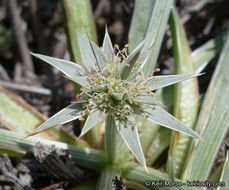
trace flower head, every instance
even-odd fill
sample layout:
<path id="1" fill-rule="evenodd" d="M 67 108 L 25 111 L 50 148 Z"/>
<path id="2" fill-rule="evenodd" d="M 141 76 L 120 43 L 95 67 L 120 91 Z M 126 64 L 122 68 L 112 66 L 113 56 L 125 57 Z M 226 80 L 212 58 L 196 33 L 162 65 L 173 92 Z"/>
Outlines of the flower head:
<path id="1" fill-rule="evenodd" d="M 82 113 L 82 115 L 86 115 L 96 110 L 99 110 L 104 113 L 109 114 L 113 114 L 116 121 L 125 122 L 129 122 L 136 123 L 133 114 L 137 111 L 144 110 L 144 102 L 142 103 L 139 98 L 143 96 L 155 96 L 151 91 L 147 84 L 152 78 L 152 76 L 145 77 L 141 69 L 141 62 L 137 62 L 132 69 L 133 71 L 129 78 L 125 79 L 122 79 L 122 72 L 125 66 L 130 68 L 130 65 L 127 61 L 128 57 L 126 47 L 121 51 L 116 45 L 116 49 L 118 50 L 116 55 L 112 51 L 112 55 L 105 66 L 101 70 L 97 66 L 96 70 L 90 73 L 86 74 L 86 79 L 88 83 L 87 87 L 81 88 L 82 92 L 79 96 L 79 99 L 84 100 L 85 109 Z M 156 98 L 154 98 L 154 102 L 150 102 L 156 104 Z"/>
<path id="2" fill-rule="evenodd" d="M 34 130 L 34 132 L 30 135 L 35 134 L 54 126 L 58 124 L 62 124 L 82 117 L 86 115 L 89 115 L 82 130 L 80 137 L 82 136 L 104 118 L 103 115 L 112 115 L 118 130 L 124 141 L 140 163 L 146 168 L 146 165 L 138 134 L 136 122 L 136 116 L 142 116 L 163 126 L 186 134 L 193 137 L 199 137 L 196 133 L 185 126 L 161 107 L 156 95 L 153 91 L 158 89 L 193 77 L 193 75 L 177 75 L 153 76 L 154 72 L 159 70 L 159 68 L 147 75 L 143 71 L 144 64 L 148 58 L 147 54 L 148 50 L 144 46 L 144 41 L 141 43 L 128 55 L 128 44 L 121 51 L 118 45 L 113 46 L 107 31 L 106 32 L 102 48 L 100 48 L 94 43 L 84 38 L 81 34 L 77 34 L 80 49 L 82 56 L 82 61 L 80 65 L 67 61 L 38 54 L 32 54 L 57 68 L 65 74 L 68 78 L 81 85 L 81 94 L 77 95 L 78 101 L 70 105 L 62 110 Z"/>

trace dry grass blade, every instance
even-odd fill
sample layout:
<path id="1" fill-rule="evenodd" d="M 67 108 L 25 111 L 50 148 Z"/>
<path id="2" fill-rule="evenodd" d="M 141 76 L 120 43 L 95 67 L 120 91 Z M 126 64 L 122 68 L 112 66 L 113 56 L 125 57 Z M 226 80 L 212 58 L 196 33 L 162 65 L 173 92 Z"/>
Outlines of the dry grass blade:
<path id="1" fill-rule="evenodd" d="M 28 104 L 21 98 L 9 91 L 5 89 L 0 86 L 0 123 L 7 128 L 18 133 L 22 135 L 25 135 L 32 131 L 32 130 L 43 122 L 47 120 L 47 118 L 45 117 L 31 106 Z M 47 139 L 54 140 L 59 140 L 73 144 L 81 146 L 85 146 L 87 144 L 75 138 L 70 137 L 58 129 L 56 128 L 57 129 L 52 129 L 41 134 L 40 136 Z"/>

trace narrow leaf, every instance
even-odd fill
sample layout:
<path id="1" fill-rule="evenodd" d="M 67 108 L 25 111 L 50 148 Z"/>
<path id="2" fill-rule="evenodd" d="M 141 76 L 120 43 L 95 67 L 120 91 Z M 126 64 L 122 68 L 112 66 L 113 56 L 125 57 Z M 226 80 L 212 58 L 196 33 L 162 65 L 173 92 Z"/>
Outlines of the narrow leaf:
<path id="1" fill-rule="evenodd" d="M 76 33 L 80 51 L 82 64 L 86 67 L 85 69 L 90 73 L 92 74 L 93 72 L 98 71 L 100 70 L 100 66 L 98 62 L 96 61 L 98 61 L 95 56 L 95 52 L 93 52 L 92 48 L 88 34 L 89 33 L 80 33 L 78 32 Z M 86 135 L 87 140 L 91 143 L 92 146 L 98 146 L 98 143 L 100 139 L 100 133 L 99 129 L 95 127 L 96 128 L 92 128 Z"/>
<path id="2" fill-rule="evenodd" d="M 185 134 L 192 137 L 199 138 L 200 138 L 198 134 L 191 129 L 187 127 L 177 119 L 166 111 L 161 108 L 157 106 L 150 106 L 150 108 L 147 108 L 144 113 L 146 116 L 146 118 L 158 124 L 168 128 Z"/>
<path id="3" fill-rule="evenodd" d="M 136 99 L 135 100 L 140 103 L 154 105 L 159 105 L 160 104 L 159 101 L 156 96 L 144 95 L 143 95 L 136 97 Z"/>
<path id="4" fill-rule="evenodd" d="M 81 61 L 84 63 L 81 63 L 85 66 L 87 71 L 92 74 L 93 73 L 96 71 L 100 71 L 101 72 L 107 63 L 107 61 L 105 56 L 98 46 L 92 41 L 90 39 L 87 32 L 83 33 L 85 34 L 77 32 L 77 39 L 79 44 L 79 48 L 81 55 Z M 86 138 L 92 147 L 97 148 L 99 147 L 102 139 L 101 131 L 99 125 L 101 125 L 99 122 L 96 127 L 91 128 L 91 130 L 86 134 Z"/>
<path id="5" fill-rule="evenodd" d="M 39 126 L 30 134 L 28 136 L 34 135 L 41 132 L 41 131 L 46 130 L 50 128 L 54 127 L 59 124 L 64 124 L 68 122 L 72 121 L 81 117 L 80 112 L 83 111 L 83 106 L 79 103 L 75 103 L 73 104 L 72 104 L 63 109 L 50 118 L 42 124 Z"/>
<path id="6" fill-rule="evenodd" d="M 118 127 L 117 125 L 118 130 L 124 141 L 128 147 L 134 155 L 141 165 L 143 165 L 146 170 L 147 171 L 148 171 L 147 169 L 145 160 L 141 145 L 139 138 L 137 127 L 136 127 L 129 123 L 125 124 L 125 125 L 120 122 L 119 123 Z"/>
<path id="7" fill-rule="evenodd" d="M 229 185 L 229 152 L 227 152 L 227 157 L 226 157 L 222 173 L 220 180 L 220 182 L 224 182 L 225 186 L 220 186 L 216 189 L 219 190 L 224 190 L 228 189 Z"/>
<path id="8" fill-rule="evenodd" d="M 154 90 L 168 86 L 185 80 L 193 78 L 199 75 L 186 74 L 182 74 L 184 75 L 170 75 L 154 76 L 148 83 L 148 84 L 150 88 L 150 90 Z"/>
<path id="9" fill-rule="evenodd" d="M 109 162 L 112 163 L 115 161 L 116 157 L 116 148 L 117 140 L 116 142 L 117 131 L 115 122 L 114 117 L 115 116 L 109 115 L 106 118 L 105 134 L 104 141 L 105 151 L 107 155 L 108 159 Z"/>
<path id="10" fill-rule="evenodd" d="M 169 175 L 172 181 L 176 180 L 175 179 L 174 165 L 172 156 L 170 154 L 168 160 L 169 158 L 169 167 L 170 165 L 169 170 Z"/>
<path id="11" fill-rule="evenodd" d="M 77 39 L 79 44 L 79 48 L 81 56 L 81 57 L 83 64 L 90 73 L 97 70 L 95 67 L 96 59 L 92 50 L 90 44 L 88 37 L 86 39 L 86 33 L 84 37 L 81 33 L 77 33 L 76 36 L 77 34 Z"/>
<path id="12" fill-rule="evenodd" d="M 90 0 L 61 0 L 65 18 L 65 25 L 67 30 L 67 34 L 69 45 L 71 51 L 72 57 L 75 62 L 80 63 L 83 55 L 81 53 L 79 47 L 79 43 L 77 39 L 76 33 L 78 32 L 83 33 L 87 33 L 87 34 L 90 38 L 92 41 L 97 42 L 96 32 L 95 25 L 93 17 L 92 9 Z"/>
<path id="13" fill-rule="evenodd" d="M 83 136 L 86 133 L 98 123 L 102 118 L 102 112 L 100 110 L 96 110 L 94 111 L 89 115 L 88 116 L 80 135 L 79 138 Z"/>
<path id="14" fill-rule="evenodd" d="M 47 140 L 48 139 L 38 138 L 33 136 L 28 138 L 23 138 L 23 135 L 10 131 L 2 129 L 0 129 L 0 150 L 2 147 L 8 149 L 13 150 L 16 152 L 21 152 L 25 154 L 26 152 L 36 144 L 39 143 L 46 145 L 54 145 L 56 148 L 61 149 L 67 150 L 70 154 L 71 157 L 77 164 L 79 166 L 97 171 L 104 167 L 106 160 L 104 153 L 101 151 L 89 148 L 81 148 L 76 146 L 68 145 L 70 144 L 55 141 Z"/>
<path id="15" fill-rule="evenodd" d="M 198 88 L 198 82 L 196 78 L 191 79 L 177 84 L 174 88 L 174 116 L 180 120 L 183 124 L 189 128 L 194 129 L 197 116 L 198 112 L 199 97 L 198 96 L 199 93 Z M 172 34 L 173 46 L 173 50 L 175 58 L 175 74 L 190 74 L 195 73 L 194 64 L 192 57 L 190 53 L 191 51 L 188 42 L 186 38 L 185 32 L 178 14 L 174 7 L 171 13 L 170 22 L 170 26 Z M 170 165 L 170 158 L 168 158 L 167 163 L 167 171 L 170 171 L 171 167 L 173 167 L 174 175 L 179 178 L 181 176 L 191 148 L 191 142 L 193 139 L 183 134 L 174 131 L 172 134 L 171 142 L 169 150 L 170 155 L 173 162 L 173 166 Z"/>
<path id="16" fill-rule="evenodd" d="M 96 59 L 97 64 L 100 70 L 101 72 L 105 66 L 108 62 L 106 57 L 102 51 L 94 42 L 90 41 L 91 47 L 94 54 L 94 56 Z"/>
<path id="17" fill-rule="evenodd" d="M 146 43 L 139 57 L 139 61 L 144 62 L 143 70 L 146 75 L 152 72 L 156 64 L 159 54 L 160 49 L 166 28 L 167 23 L 170 13 L 171 6 L 174 0 L 136 0 L 134 12 L 132 20 L 129 34 L 129 38 L 130 50 L 132 50 L 145 38 Z M 150 56 L 144 56 L 148 54 Z"/>
<path id="18" fill-rule="evenodd" d="M 153 165 L 154 163 L 159 157 L 163 152 L 164 151 L 169 147 L 171 136 L 171 130 L 167 129 L 169 128 L 160 127 L 158 131 L 155 136 L 155 138 L 153 138 L 151 143 L 147 150 L 146 155 L 145 153 L 147 165 Z M 154 127 L 153 125 L 152 127 Z"/>
<path id="19" fill-rule="evenodd" d="M 83 139 L 87 141 L 88 144 L 92 147 L 97 149 L 101 149 L 103 146 L 103 141 L 104 127 L 102 123 L 98 122 L 97 124 L 88 131 L 87 132 L 83 137 Z M 82 127 L 83 129 L 83 126 Z"/>
<path id="20" fill-rule="evenodd" d="M 199 116 L 197 123 L 197 129 L 201 135 L 205 140 L 205 142 L 196 142 L 190 155 L 190 159 L 187 164 L 183 178 L 185 180 L 192 180 L 196 179 L 201 180 L 206 180 L 213 165 L 216 156 L 220 147 L 221 143 L 228 131 L 229 121 L 229 104 L 227 103 L 229 98 L 229 69 L 228 65 L 229 55 L 229 31 L 227 34 L 227 39 L 224 47 L 219 59 L 214 73 L 206 94 L 204 100 Z"/>
<path id="21" fill-rule="evenodd" d="M 34 56 L 44 61 L 53 66 L 62 72 L 72 80 L 77 83 L 83 86 L 87 86 L 88 84 L 88 83 L 85 77 L 84 78 L 85 72 L 81 66 L 75 63 L 68 61 L 60 59 L 47 56 L 39 54 L 31 53 Z"/>
<path id="22" fill-rule="evenodd" d="M 107 60 L 110 61 L 111 61 L 114 55 L 114 51 L 112 43 L 110 37 L 108 33 L 108 31 L 107 27 L 106 27 L 104 39 L 102 49 L 103 52 L 106 57 Z"/>
<path id="23" fill-rule="evenodd" d="M 138 122 L 143 124 L 138 124 L 138 129 L 142 132 L 138 135 L 140 135 L 140 139 L 144 155 L 145 155 L 145 157 L 147 165 L 150 165 L 148 161 L 147 160 L 147 154 L 149 153 L 149 158 L 150 157 L 153 155 L 151 153 L 150 155 L 149 151 L 148 151 L 153 141 L 156 137 L 155 137 L 158 132 L 158 130 L 160 127 L 156 124 L 155 124 L 148 120 L 144 118 Z"/>
<path id="24" fill-rule="evenodd" d="M 112 180 L 116 177 L 114 176 L 117 176 L 117 171 L 116 171 L 112 168 L 110 167 L 108 167 L 104 169 L 101 174 L 99 178 L 96 186 L 96 190 L 113 190 L 112 184 Z"/>
<path id="25" fill-rule="evenodd" d="M 160 126 L 155 123 L 154 123 L 143 117 L 139 113 L 139 117 L 135 117 L 136 121 L 137 121 L 137 125 L 140 131 L 141 131 L 140 136 L 141 143 L 143 151 L 146 157 L 146 162 L 150 163 L 147 160 L 147 156 L 148 154 L 150 158 L 154 156 L 156 154 L 152 154 L 148 153 L 150 152 L 149 150 L 151 147 L 158 133 Z M 160 92 L 158 90 L 158 93 L 153 96 L 147 95 L 137 97 L 137 100 L 138 98 L 140 102 L 144 103 L 144 102 L 150 105 L 159 105 L 163 106 L 161 102 L 163 100 Z M 142 105 L 143 107 L 149 105 Z M 155 149 L 154 146 L 152 149 L 156 150 Z M 146 165 L 150 165 L 152 164 L 148 164 Z M 158 152 L 160 152 L 159 150 Z"/>
<path id="26" fill-rule="evenodd" d="M 0 121 L 1 125 L 19 134 L 24 135 L 28 134 L 30 132 L 36 127 L 47 120 L 47 118 L 40 113 L 30 105 L 27 103 L 21 98 L 15 94 L 5 89 L 0 86 Z M 79 139 L 75 138 L 69 136 L 63 132 L 58 128 L 54 128 L 52 129 L 47 131 L 41 134 L 38 136 L 47 139 L 60 141 L 65 142 L 83 147 L 87 146 L 87 144 Z"/>
<path id="27" fill-rule="evenodd" d="M 155 1 L 153 0 L 136 0 L 135 3 L 133 16 L 131 20 L 131 23 L 129 33 L 129 46 L 131 51 L 135 48 L 144 40 L 145 34 L 147 30 L 149 21 L 154 7 Z"/>
<path id="28" fill-rule="evenodd" d="M 36 126 L 45 121 L 45 117 L 44 117 L 31 106 L 29 105 L 22 99 L 16 95 L 5 89 L 0 86 L 0 121 L 1 125 L 5 126 L 9 129 L 15 131 L 20 132 L 20 134 L 24 134 L 24 135 L 30 131 Z"/>
<path id="29" fill-rule="evenodd" d="M 68 47 L 70 52 L 71 58 L 74 62 L 78 63 L 82 63 L 82 55 L 79 48 L 79 42 L 78 42 L 76 33 L 79 32 L 83 34 L 87 34 L 90 38 L 92 40 L 97 43 L 96 29 L 93 17 L 93 14 L 90 0 L 61 0 L 61 5 L 63 9 L 64 21 L 65 26 L 67 34 Z M 75 88 L 76 93 L 80 93 L 80 90 L 81 86 L 77 84 L 76 83 Z"/>
<path id="30" fill-rule="evenodd" d="M 201 46 L 196 49 L 192 52 L 192 56 L 194 60 L 196 73 L 200 73 L 214 57 L 218 55 L 223 47 L 224 42 L 226 39 L 226 34 L 224 33 L 215 38 L 211 39 Z"/>
<path id="31" fill-rule="evenodd" d="M 156 160 L 160 158 L 159 157 L 168 147 L 170 142 L 171 132 L 172 132 L 169 128 L 162 127 L 150 121 L 145 118 L 145 120 L 146 120 L 151 123 L 148 127 L 144 125 L 141 134 L 141 139 L 142 145 L 146 159 L 147 166 L 148 165 L 153 165 Z M 163 106 L 159 107 L 164 107 L 167 111 L 171 110 L 171 99 L 173 99 L 173 94 L 171 90 L 169 89 L 173 89 L 173 86 L 169 86 L 159 90 L 158 90 L 156 95 L 158 100 L 160 101 Z M 148 141 L 146 149 L 145 147 L 145 143 L 143 143 Z"/>
<path id="32" fill-rule="evenodd" d="M 131 72 L 140 54 L 141 50 L 142 49 L 144 45 L 144 41 L 142 42 L 134 49 L 123 63 L 124 64 L 120 75 L 123 80 L 127 79 Z"/>
<path id="33" fill-rule="evenodd" d="M 144 74 L 146 75 L 152 72 L 154 69 L 156 65 L 163 39 L 166 29 L 167 23 L 170 13 L 171 7 L 173 3 L 173 0 L 156 0 L 153 8 L 151 16 L 145 36 L 149 35 L 148 40 L 146 37 L 146 43 L 142 51 L 144 53 L 145 49 L 147 52 L 150 48 L 149 56 L 144 64 L 143 69 Z M 153 43 L 153 48 L 152 45 L 152 41 Z"/>
<path id="34" fill-rule="evenodd" d="M 117 123 L 115 121 L 114 116 L 110 115 L 109 114 L 106 118 L 105 132 L 104 139 L 104 146 L 106 154 L 107 154 L 108 162 L 112 164 L 117 163 L 123 162 L 124 161 L 128 158 L 130 157 L 130 152 L 118 131 L 116 125 L 117 127 Z"/>

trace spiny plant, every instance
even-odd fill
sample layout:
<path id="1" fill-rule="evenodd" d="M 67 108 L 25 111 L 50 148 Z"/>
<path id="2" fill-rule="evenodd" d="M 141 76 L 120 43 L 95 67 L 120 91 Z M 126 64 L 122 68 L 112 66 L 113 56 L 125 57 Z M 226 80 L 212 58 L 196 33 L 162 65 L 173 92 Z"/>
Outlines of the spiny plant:
<path id="1" fill-rule="evenodd" d="M 68 40 L 72 59 L 75 63 L 36 54 L 35 55 L 61 70 L 65 75 L 76 83 L 77 91 L 79 83 L 82 88 L 75 102 L 55 115 L 47 122 L 34 131 L 34 134 L 46 129 L 78 118 L 87 119 L 81 135 L 85 134 L 84 141 L 77 138 L 67 138 L 56 127 L 39 134 L 46 139 L 37 137 L 21 138 L 45 120 L 33 109 L 10 93 L 0 87 L 0 122 L 7 123 L 6 127 L 18 133 L 0 129 L 0 153 L 6 153 L 15 156 L 15 152 L 23 153 L 33 146 L 38 142 L 48 145 L 54 145 L 58 148 L 69 151 L 71 158 L 75 161 L 77 166 L 91 170 L 100 176 L 88 185 L 86 179 L 74 189 L 84 189 L 113 190 L 112 184 L 119 178 L 114 176 L 122 176 L 124 185 L 129 189 L 174 189 L 174 187 L 150 187 L 151 182 L 164 181 L 186 182 L 191 181 L 215 181 L 224 180 L 227 187 L 228 181 L 228 157 L 225 163 L 221 178 L 221 166 L 211 173 L 213 165 L 223 139 L 228 132 L 229 120 L 229 104 L 224 103 L 229 100 L 229 69 L 228 65 L 229 55 L 229 32 L 223 34 L 206 42 L 192 52 L 189 46 L 181 20 L 173 5 L 173 0 L 135 0 L 135 6 L 128 37 L 130 46 L 120 50 L 116 44 L 114 49 L 106 33 L 102 49 L 80 35 L 75 35 L 76 31 L 89 34 L 91 40 L 96 41 L 96 32 L 89 0 L 63 0 L 63 7 L 66 13 L 66 24 Z M 168 20 L 172 36 L 173 51 L 175 66 L 174 73 L 186 75 L 160 76 L 153 76 L 159 55 Z M 202 94 L 203 102 L 199 101 L 198 83 L 196 78 L 182 82 L 174 86 L 165 86 L 192 77 L 192 73 L 200 73 L 211 60 L 222 51 L 212 78 L 206 93 Z M 126 144 L 143 165 L 145 160 L 148 168 L 149 173 L 140 165 L 134 162 Z M 200 141 L 178 132 L 179 131 L 194 135 L 191 129 L 195 130 L 206 141 Z M 191 130 L 186 129 L 183 125 L 167 113 L 164 109 L 168 110 Z M 175 189 L 195 189 L 200 187 L 190 187 L 186 185 Z M 166 155 L 168 155 L 165 167 L 164 163 L 157 164 L 160 159 L 164 160 Z M 139 89 L 130 89 L 140 81 Z M 99 123 L 105 120 L 105 132 L 103 140 L 104 124 Z M 163 170 L 162 172 L 152 167 L 156 166 Z M 104 141 L 105 154 L 101 145 Z M 118 110 L 124 110 L 122 117 Z M 147 119 L 155 121 L 157 124 L 147 121 Z M 153 91 L 164 86 L 163 90 Z M 159 125 L 170 127 L 173 131 Z M 139 50 L 133 50 L 140 44 Z M 145 158 L 141 154 L 143 148 Z M 139 77 L 145 77 L 141 82 Z M 140 136 L 141 144 L 138 140 L 138 135 Z M 142 91 L 137 94 L 134 90 Z M 124 102 L 127 107 L 122 107 Z M 75 64 L 81 62 L 81 66 Z M 132 54 L 135 58 L 130 59 Z M 96 110 L 99 118 L 95 115 Z M 51 137 L 52 141 L 46 140 Z M 109 64 L 113 64 L 110 69 Z M 135 51 L 139 52 L 134 55 Z"/>
<path id="2" fill-rule="evenodd" d="M 143 117 L 160 125 L 166 127 L 193 137 L 199 138 L 198 134 L 183 124 L 177 119 L 162 108 L 156 93 L 154 91 L 163 87 L 191 78 L 195 76 L 191 74 L 177 75 L 153 76 L 154 72 L 160 70 L 158 69 L 145 75 L 143 68 L 148 56 L 149 49 L 144 48 L 144 40 L 128 55 L 128 44 L 121 51 L 117 44 L 113 47 L 108 33 L 106 29 L 102 48 L 99 48 L 95 43 L 84 37 L 79 33 L 77 33 L 80 48 L 83 53 L 82 61 L 80 65 L 75 63 L 39 54 L 31 54 L 55 67 L 65 74 L 69 79 L 82 86 L 81 93 L 77 95 L 76 101 L 59 112 L 35 129 L 31 135 L 33 135 L 59 124 L 64 124 L 76 119 L 84 120 L 87 115 L 87 119 L 80 135 L 80 138 L 99 122 L 105 120 L 105 149 L 108 155 L 109 160 L 114 160 L 115 155 L 111 154 L 115 139 L 117 130 L 127 146 L 139 162 L 147 170 L 146 164 L 139 138 L 137 123 L 137 117 Z"/>

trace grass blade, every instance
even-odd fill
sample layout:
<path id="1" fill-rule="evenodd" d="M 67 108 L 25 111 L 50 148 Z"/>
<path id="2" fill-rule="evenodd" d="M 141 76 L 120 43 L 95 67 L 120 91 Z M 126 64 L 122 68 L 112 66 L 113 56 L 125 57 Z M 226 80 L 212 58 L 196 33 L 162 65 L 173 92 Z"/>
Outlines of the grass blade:
<path id="1" fill-rule="evenodd" d="M 220 180 L 221 182 L 222 180 L 225 184 L 225 186 L 218 187 L 217 190 L 224 190 L 228 189 L 229 185 L 229 152 L 227 152 L 227 156 L 225 161 L 222 173 Z"/>
<path id="2" fill-rule="evenodd" d="M 72 60 L 77 63 L 81 63 L 83 55 L 81 53 L 79 47 L 79 43 L 77 39 L 77 33 L 87 34 L 90 38 L 92 41 L 97 42 L 95 23 L 94 24 L 92 9 L 90 0 L 61 0 L 61 5 L 63 9 L 64 17 L 64 22 L 67 34 L 68 44 L 69 49 L 71 57 Z M 75 89 L 76 93 L 80 93 L 80 90 L 81 86 L 77 84 L 75 84 Z"/>
<path id="3" fill-rule="evenodd" d="M 199 100 L 198 93 L 199 95 L 198 88 L 198 83 L 196 78 L 191 79 L 193 80 L 188 80 L 180 83 L 175 86 L 174 93 L 175 93 L 174 98 L 174 116 L 180 120 L 183 124 L 189 128 L 194 130 L 196 120 L 198 112 L 198 98 Z M 171 27 L 173 43 L 173 48 L 175 59 L 175 70 L 176 74 L 184 74 L 191 73 L 189 74 L 195 73 L 194 64 L 190 52 L 191 52 L 189 47 L 188 42 L 177 11 L 173 8 L 172 10 L 170 26 Z M 170 167 L 173 167 L 174 175 L 179 178 L 181 175 L 185 165 L 190 149 L 192 139 L 186 135 L 177 132 L 173 132 L 169 151 L 172 158 L 171 158 L 173 162 L 173 166 L 170 166 L 170 158 L 168 158 L 167 163 L 167 171 L 170 171 Z"/>
<path id="4" fill-rule="evenodd" d="M 144 40 L 145 36 L 148 26 L 149 21 L 152 13 L 153 7 L 154 9 L 155 0 L 136 0 L 135 3 L 133 16 L 131 20 L 131 23 L 129 33 L 129 47 L 131 52 L 134 49 Z"/>
<path id="5" fill-rule="evenodd" d="M 64 11 L 66 30 L 67 28 L 67 34 L 70 50 L 71 50 L 72 58 L 75 62 L 80 63 L 81 59 L 82 59 L 82 55 L 80 51 L 78 42 L 76 34 L 78 32 L 87 34 L 94 42 L 97 42 L 95 24 L 93 20 L 93 15 L 90 0 L 62 0 L 62 6 Z"/>
<path id="6" fill-rule="evenodd" d="M 196 142 L 195 144 L 183 176 L 183 179 L 187 179 L 191 180 L 195 179 L 202 180 L 207 180 L 208 176 L 220 146 L 223 139 L 227 133 L 229 124 L 229 104 L 227 103 L 229 98 L 229 69 L 228 65 L 229 55 L 229 31 L 227 34 L 228 37 L 223 50 L 218 61 L 217 66 L 214 73 L 206 94 L 204 100 L 200 113 L 197 124 L 197 128 L 200 132 L 201 135 L 205 142 Z"/>
<path id="7" fill-rule="evenodd" d="M 163 39 L 166 29 L 167 23 L 170 13 L 171 8 L 173 1 L 174 0 L 156 0 L 154 5 L 149 23 L 147 28 L 147 32 L 145 36 L 149 35 L 146 38 L 146 43 L 143 49 L 143 53 L 145 49 L 147 52 L 150 48 L 149 55 L 145 63 L 144 62 L 143 71 L 145 75 L 146 75 L 152 72 L 154 69 L 156 65 Z M 152 41 L 153 43 L 153 48 L 152 45 Z"/>
<path id="8" fill-rule="evenodd" d="M 22 135 L 26 135 L 30 132 L 36 127 L 47 120 L 47 118 L 45 117 L 31 106 L 28 104 L 21 98 L 9 91 L 5 89 L 0 86 L 0 123 L 7 128 L 18 133 Z M 69 143 L 70 144 L 74 144 L 83 147 L 88 146 L 85 142 L 80 140 L 76 138 L 73 138 L 69 136 L 57 128 L 53 128 L 51 129 L 40 134 L 39 133 L 39 137 L 41 137 L 52 140 L 56 140 Z"/>
<path id="9" fill-rule="evenodd" d="M 142 56 L 140 55 L 139 59 L 144 62 L 143 70 L 145 74 L 151 73 L 156 64 L 159 54 L 160 49 L 165 32 L 167 23 L 169 17 L 170 11 L 173 1 L 174 0 L 136 0 L 135 5 L 134 13 L 131 24 L 129 35 L 130 50 L 133 50 L 139 43 L 145 39 L 146 43 L 143 49 L 142 54 L 146 54 L 146 52 L 150 54 L 146 62 L 142 60 Z"/>
<path id="10" fill-rule="evenodd" d="M 19 132 L 24 135 L 29 132 L 33 130 L 33 128 L 41 123 L 45 120 L 45 117 L 44 117 L 31 106 L 27 104 L 24 100 L 12 93 L 6 90 L 0 86 L 0 122 L 11 130 L 15 131 L 15 130 Z"/>
<path id="11" fill-rule="evenodd" d="M 220 52 L 223 47 L 224 42 L 226 39 L 226 34 L 224 33 L 217 37 L 208 41 L 204 44 L 198 48 L 194 51 L 192 53 L 193 61 L 194 59 L 196 73 L 200 73 L 213 58 L 220 53 Z"/>
<path id="12" fill-rule="evenodd" d="M 145 127 L 148 129 L 143 128 L 141 135 L 141 140 L 143 149 L 145 153 L 147 165 L 151 165 L 155 162 L 158 157 L 169 145 L 171 131 L 165 128 L 161 127 L 157 133 L 155 131 L 151 133 L 152 132 L 146 131 L 150 129 L 151 128 L 147 127 Z M 224 39 L 226 38 L 226 37 L 225 33 L 221 35 L 208 41 L 203 45 L 196 49 L 192 54 L 193 59 L 195 64 L 195 69 L 196 69 L 195 73 L 200 73 L 204 68 L 210 61 L 213 58 L 219 53 L 222 48 Z M 170 95 L 170 96 L 165 99 L 167 100 L 164 104 L 169 107 L 173 104 L 171 94 L 171 92 L 167 92 L 163 94 Z M 145 144 L 149 144 L 144 141 L 151 142 L 150 146 L 147 145 L 148 148 L 146 152 L 145 145 Z M 173 89 L 173 86 L 169 86 L 165 88 L 167 89 L 172 87 Z M 168 132 L 162 132 L 162 130 L 166 130 Z M 153 128 L 153 129 L 156 127 L 152 126 L 151 129 Z M 213 180 L 215 181 L 219 181 L 219 179 L 217 180 Z M 163 93 L 165 89 L 164 87 L 163 91 Z M 153 134 L 156 133 L 156 136 Z M 157 147 L 156 149 L 154 148 Z"/>
<path id="13" fill-rule="evenodd" d="M 78 119 L 81 115 L 80 112 L 83 111 L 83 107 L 82 104 L 78 103 L 73 103 L 60 111 L 54 115 L 46 121 L 39 126 L 31 133 L 28 136 L 34 135 L 50 128 L 54 127 L 59 124 L 64 124 L 71 121 Z"/>

